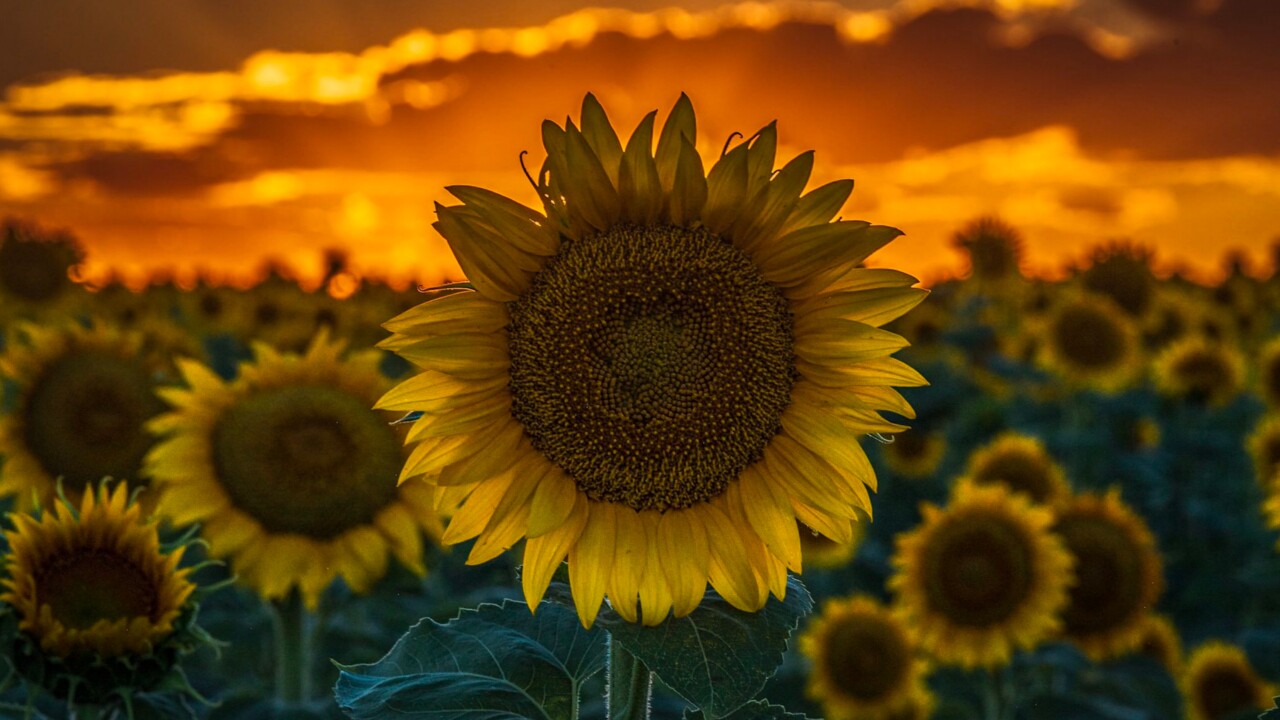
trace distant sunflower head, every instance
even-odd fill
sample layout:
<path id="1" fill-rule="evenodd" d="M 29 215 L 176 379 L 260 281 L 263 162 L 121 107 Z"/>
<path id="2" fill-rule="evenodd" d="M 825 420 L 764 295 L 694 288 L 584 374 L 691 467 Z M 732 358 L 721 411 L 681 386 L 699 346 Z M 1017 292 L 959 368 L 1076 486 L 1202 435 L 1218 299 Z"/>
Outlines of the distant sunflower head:
<path id="1" fill-rule="evenodd" d="M 1158 350 L 1195 332 L 1200 318 L 1204 312 L 1202 305 L 1196 297 L 1186 290 L 1175 287 L 1160 287 L 1153 298 L 1151 306 L 1141 324 L 1142 347 L 1150 351 Z"/>
<path id="2" fill-rule="evenodd" d="M 1225 344 L 1200 338 L 1188 338 L 1173 344 L 1160 353 L 1153 361 L 1153 371 L 1157 389 L 1164 395 L 1196 404 L 1221 405 L 1235 397 L 1241 391 L 1245 363 L 1239 351 Z"/>
<path id="3" fill-rule="evenodd" d="M 982 217 L 973 221 L 957 232 L 952 244 L 966 253 L 969 259 L 969 277 L 980 282 L 1000 281 L 1020 276 L 1023 245 L 1021 234 L 1009 224 L 995 217 Z"/>
<path id="4" fill-rule="evenodd" d="M 1010 493 L 1003 485 L 978 486 L 966 483 L 958 486 L 946 510 L 924 505 L 924 522 L 914 530 L 899 536 L 894 562 L 896 572 L 889 583 L 908 622 L 919 631 L 923 648 L 942 663 L 972 667 L 1000 665 L 1006 663 L 1014 650 L 1030 648 L 1060 628 L 1057 614 L 1066 601 L 1072 561 L 1059 538 L 1048 531 L 1054 517 L 1048 509 L 1030 504 L 1025 496 Z"/>
<path id="5" fill-rule="evenodd" d="M 1270 408 L 1280 409 L 1280 335 L 1265 343 L 1258 354 L 1257 367 L 1257 385 L 1259 393 Z"/>
<path id="6" fill-rule="evenodd" d="M 467 562 L 486 562 L 524 538 L 524 590 L 531 607 L 537 605 L 556 566 L 567 556 L 570 584 L 582 623 L 591 625 L 605 594 L 622 617 L 652 624 L 693 611 L 709 582 L 734 606 L 753 611 L 785 590 L 786 570 L 802 568 L 798 521 L 838 541 L 847 543 L 858 507 L 867 512 L 874 473 L 852 434 L 902 430 L 878 414 L 886 409 L 909 418 L 913 412 L 892 386 L 922 384 L 923 378 L 890 355 L 907 341 L 878 327 L 905 313 L 924 297 L 913 278 L 893 270 L 860 268 L 865 257 L 901 233 L 861 221 L 833 220 L 853 187 L 843 179 L 804 193 L 814 157 L 806 152 L 774 171 L 777 137 L 773 123 L 724 152 L 706 173 L 697 149 L 693 106 L 682 95 L 653 145 L 655 112 L 646 116 L 623 147 L 595 97 L 586 96 L 580 124 L 542 124 L 546 158 L 537 177 L 542 213 L 480 187 L 450 187 L 462 205 L 437 207 L 436 224 L 475 290 L 450 294 L 408 311 L 385 325 L 395 335 L 383 344 L 423 370 L 382 399 L 381 408 L 423 412 L 409 438 L 417 446 L 401 477 L 424 477 L 445 489 L 446 503 L 462 502 L 443 539 L 450 544 L 479 536 Z"/>
<path id="7" fill-rule="evenodd" d="M 7 649 L 19 675 L 55 696 L 79 703 L 110 704 L 133 692 L 151 690 L 168 676 L 177 659 L 207 641 L 207 636 L 194 625 L 195 586 L 189 578 L 190 568 L 179 569 L 185 546 L 167 547 L 160 545 L 155 522 L 143 520 L 141 507 L 130 500 L 129 490 L 123 481 L 109 490 L 105 484 L 84 491 L 78 508 L 61 498 L 55 508 L 8 516 L 14 528 L 5 533 L 8 546 L 0 603 L 8 605 L 17 621 L 17 634 Z"/>
<path id="8" fill-rule="evenodd" d="M 1052 503 L 1068 495 L 1070 490 L 1061 467 L 1048 453 L 1040 439 L 1015 433 L 1005 433 L 973 453 L 969 460 L 964 478 L 978 485 L 1001 484 L 1011 491 L 1025 494 L 1032 502 L 1042 504 Z"/>
<path id="9" fill-rule="evenodd" d="M 804 566 L 811 568 L 825 568 L 832 569 L 846 566 L 853 560 L 865 534 L 865 521 L 853 521 L 851 538 L 847 541 L 837 541 L 819 533 L 798 521 L 800 540 Z"/>
<path id="10" fill-rule="evenodd" d="M 1182 670 L 1182 648 L 1180 635 L 1168 617 L 1154 613 L 1148 613 L 1143 617 L 1141 639 L 1134 652 L 1151 658 L 1164 667 L 1175 678 L 1180 677 Z"/>
<path id="11" fill-rule="evenodd" d="M 4 354 L 0 356 L 0 374 L 13 383 L 12 412 L 0 416 L 0 454 L 6 457 L 0 468 L 0 495 L 14 495 L 18 510 L 30 510 L 35 504 L 52 505 L 58 478 L 72 498 L 104 476 L 138 478 L 143 458 L 152 443 L 144 423 L 164 408 L 155 393 L 164 362 L 150 359 L 143 349 L 143 336 L 99 325 L 90 328 L 70 324 L 50 327 L 24 326 L 10 337 Z"/>
<path id="12" fill-rule="evenodd" d="M 1094 250 L 1090 266 L 1081 273 L 1080 280 L 1083 287 L 1089 291 L 1107 296 L 1124 312 L 1135 318 L 1144 316 L 1151 307 L 1156 293 L 1157 283 L 1150 266 L 1152 253 L 1149 248 L 1126 242 L 1114 242 Z"/>
<path id="13" fill-rule="evenodd" d="M 822 704 L 825 716 L 837 720 L 848 718 L 890 718 L 894 712 L 905 709 L 922 687 L 926 664 L 917 652 L 915 634 L 908 625 L 874 600 L 863 595 L 846 599 L 828 601 L 817 618 L 800 638 L 800 650 L 813 663 L 807 686 L 808 695 Z"/>
<path id="14" fill-rule="evenodd" d="M 242 333 L 247 324 L 246 315 L 249 310 L 245 291 L 230 287 L 203 282 L 194 289 L 181 294 L 177 302 L 179 315 L 184 325 L 198 335 L 218 335 L 226 333 Z"/>
<path id="15" fill-rule="evenodd" d="M 1255 471 L 1255 479 L 1262 488 L 1268 489 L 1273 485 L 1280 471 L 1280 412 L 1265 416 L 1248 438 L 1246 444 L 1254 463 Z"/>
<path id="16" fill-rule="evenodd" d="M 1219 641 L 1210 641 L 1196 649 L 1188 660 L 1181 682 L 1189 720 L 1229 720 L 1249 711 L 1260 711 L 1270 707 L 1274 688 L 1258 675 L 1241 648 Z"/>
<path id="17" fill-rule="evenodd" d="M 72 271 L 82 260 L 82 252 L 77 242 L 69 234 L 48 232 L 28 224 L 8 218 L 0 228 L 0 319 L 7 317 L 31 317 L 43 310 L 57 309 L 77 289 L 71 278 Z"/>
<path id="18" fill-rule="evenodd" d="M 1153 536 L 1143 520 L 1121 500 L 1117 490 L 1105 494 L 1083 493 L 1059 505 L 1053 528 L 1075 560 L 1075 578 L 1070 587 L 1069 601 L 1062 614 L 1064 636 L 1080 647 L 1085 654 L 1096 660 L 1118 657 L 1135 649 L 1142 640 L 1145 617 L 1154 607 L 1163 589 L 1162 561 Z"/>
<path id="19" fill-rule="evenodd" d="M 920 430 L 901 433 L 893 437 L 892 442 L 883 445 L 881 451 L 887 466 L 897 474 L 909 478 L 922 478 L 930 476 L 935 472 L 946 452 L 946 438 L 941 432 Z"/>
<path id="20" fill-rule="evenodd" d="M 308 605 L 315 606 L 322 591 L 339 575 L 357 592 L 363 592 L 386 573 L 389 552 L 411 569 L 423 573 L 421 532 L 439 535 L 433 488 L 421 482 L 396 485 L 402 460 L 401 437 L 385 414 L 369 409 L 386 387 L 377 369 L 380 354 L 372 350 L 342 357 L 343 347 L 319 335 L 304 355 L 280 354 L 259 343 L 253 361 L 241 365 L 238 378 L 228 383 L 194 360 L 180 364 L 188 387 L 161 391 L 174 409 L 151 422 L 150 428 L 163 438 L 146 458 L 146 467 L 161 491 L 159 512 L 179 526 L 198 522 L 214 556 L 229 558 L 231 569 L 264 598 L 280 598 L 296 587 Z"/>
<path id="21" fill-rule="evenodd" d="M 1127 384 L 1140 366 L 1136 330 L 1131 320 L 1110 300 L 1101 296 L 1083 295 L 1061 301 L 1043 321 L 1041 331 L 1043 341 L 1039 348 L 1043 363 L 1074 383 L 1105 390 L 1115 390 Z"/>

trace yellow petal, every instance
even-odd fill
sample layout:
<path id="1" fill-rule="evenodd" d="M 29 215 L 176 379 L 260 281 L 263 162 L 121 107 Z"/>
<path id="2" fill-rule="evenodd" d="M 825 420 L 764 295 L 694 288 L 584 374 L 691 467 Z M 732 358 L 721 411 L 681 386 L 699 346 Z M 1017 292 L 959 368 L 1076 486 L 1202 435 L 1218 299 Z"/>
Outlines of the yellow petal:
<path id="1" fill-rule="evenodd" d="M 522 440 L 527 443 L 523 436 L 523 428 L 513 419 L 471 436 L 473 454 L 443 468 L 436 480 L 437 484 L 444 486 L 468 484 L 478 482 L 498 474 L 505 472 L 515 464 L 516 450 Z"/>
<path id="2" fill-rule="evenodd" d="M 840 179 L 821 186 L 800 197 L 779 233 L 785 234 L 803 227 L 826 224 L 834 217 L 847 200 L 854 187 L 854 181 L 850 179 Z"/>
<path id="3" fill-rule="evenodd" d="M 655 113 L 650 112 L 639 124 L 629 140 L 622 161 L 619 177 L 619 194 L 622 204 L 623 217 L 633 223 L 648 225 L 656 222 L 663 209 L 664 192 L 658 176 L 657 167 L 651 154 L 653 125 Z"/>
<path id="4" fill-rule="evenodd" d="M 784 488 L 773 486 L 754 465 L 743 470 L 738 479 L 744 514 L 764 543 L 775 556 L 781 559 L 795 572 L 801 572 L 801 548 L 795 517 Z"/>
<path id="5" fill-rule="evenodd" d="M 823 324 L 839 320 L 856 321 L 872 327 L 879 327 L 905 314 L 922 302 L 928 294 L 927 290 L 916 288 L 883 288 L 879 289 L 820 294 L 802 302 L 793 304 L 797 334 L 819 331 Z"/>
<path id="6" fill-rule="evenodd" d="M 538 483 L 546 471 L 546 462 L 540 457 L 527 454 L 524 460 L 516 465 L 512 472 L 514 479 L 511 485 L 493 510 L 488 524 L 473 547 L 466 564 L 480 564 L 496 557 L 514 545 L 526 532 L 530 510 L 529 499 Z"/>
<path id="7" fill-rule="evenodd" d="M 797 357 L 815 365 L 845 366 L 889 355 L 910 344 L 904 338 L 891 332 L 853 321 L 843 320 L 831 320 L 814 329 L 798 327 L 794 341 L 794 350 Z"/>
<path id="8" fill-rule="evenodd" d="M 580 117 L 583 135 L 589 146 L 599 159 L 601 164 L 614 187 L 619 187 L 619 168 L 623 152 L 618 136 L 612 127 L 603 108 L 593 94 L 587 93 L 583 101 Z"/>
<path id="9" fill-rule="evenodd" d="M 383 327 L 390 332 L 415 337 L 457 332 L 471 332 L 484 333 L 496 331 L 506 325 L 508 321 L 505 305 L 489 299 L 474 291 L 464 290 L 443 295 L 419 304 L 383 323 Z"/>
<path id="10" fill-rule="evenodd" d="M 702 219 L 705 226 L 715 234 L 725 235 L 741 211 L 742 204 L 746 202 L 747 176 L 747 144 L 741 143 L 722 157 L 710 170 L 707 178 L 708 192 L 706 204 L 702 213 Z"/>
<path id="11" fill-rule="evenodd" d="M 670 192 L 674 186 L 682 139 L 692 144 L 696 141 L 696 117 L 690 101 L 686 94 L 682 92 L 667 119 L 660 134 L 655 154 L 655 160 L 663 188 Z"/>
<path id="12" fill-rule="evenodd" d="M 436 203 L 437 220 L 433 226 L 448 243 L 459 265 L 468 279 L 484 297 L 501 302 L 514 301 L 527 289 L 532 273 L 528 256 L 513 245 L 505 244 L 500 236 L 486 230 L 470 220 L 474 216 L 460 206 L 446 207 Z"/>
<path id="13" fill-rule="evenodd" d="M 608 592 L 613 609 L 626 620 L 633 623 L 638 621 L 637 604 L 639 588 L 647 558 L 646 535 L 638 513 L 628 507 L 619 507 L 615 512 L 617 527 L 614 555 L 609 572 Z"/>
<path id="14" fill-rule="evenodd" d="M 710 562 L 710 551 L 705 528 L 694 510 L 671 510 L 661 515 L 658 531 L 661 566 L 672 592 L 675 615 L 680 618 L 688 615 L 700 604 L 705 594 Z"/>
<path id="15" fill-rule="evenodd" d="M 568 518 L 564 522 L 545 534 L 529 538 L 525 543 L 523 567 L 521 571 L 522 585 L 526 600 L 532 611 L 541 600 L 556 569 L 564 559 L 569 550 L 578 540 L 587 522 L 589 502 L 584 494 L 578 492 Z"/>
<path id="16" fill-rule="evenodd" d="M 570 584 L 577 612 L 584 627 L 591 628 L 604 597 L 606 586 L 614 557 L 617 527 L 614 504 L 607 502 L 593 502 L 589 504 L 587 521 L 578 542 L 573 544 L 568 554 Z"/>
<path id="17" fill-rule="evenodd" d="M 639 590 L 642 621 L 646 626 L 655 626 L 660 624 L 670 615 L 674 599 L 662 566 L 662 555 L 658 536 L 662 514 L 652 511 L 641 512 L 641 521 L 646 537 L 646 562 Z"/>
<path id="18" fill-rule="evenodd" d="M 618 220 L 621 207 L 617 192 L 597 156 L 581 133 L 572 122 L 567 122 L 565 129 L 565 162 L 568 168 L 567 175 L 560 179 L 568 200 L 567 204 L 571 212 L 577 213 L 590 225 L 598 230 L 605 230 L 613 226 Z"/>
<path id="19" fill-rule="evenodd" d="M 698 508 L 706 527 L 710 550 L 709 579 L 713 587 L 733 606 L 744 611 L 753 612 L 758 608 L 761 600 L 756 576 L 750 565 L 738 531 L 726 514 L 712 503 L 706 503 Z"/>
<path id="20" fill-rule="evenodd" d="M 426 338 L 396 352 L 403 358 L 423 369 L 437 371 L 465 379 L 483 380 L 505 375 L 509 366 L 509 358 L 505 333 L 489 334 L 477 334 L 465 333 Z"/>
<path id="21" fill-rule="evenodd" d="M 796 157 L 780 170 L 777 176 L 757 193 L 739 218 L 732 231 L 734 246 L 752 254 L 759 245 L 773 240 L 796 204 L 812 170 L 814 153 L 810 151 Z"/>
<path id="22" fill-rule="evenodd" d="M 701 158 L 689 139 L 681 138 L 673 183 L 669 198 L 669 215 L 673 224 L 680 226 L 688 226 L 699 220 L 706 204 L 708 189 Z"/>
<path id="23" fill-rule="evenodd" d="M 550 228 L 549 220 L 540 213 L 500 194 L 484 188 L 468 186 L 447 186 L 446 190 L 465 203 L 466 207 L 487 223 L 497 234 L 523 252 L 534 256 L 549 256 L 554 254 L 559 246 L 558 236 Z"/>
<path id="24" fill-rule="evenodd" d="M 484 530 L 495 507 L 508 490 L 514 479 L 514 473 L 507 472 L 488 478 L 478 484 L 450 520 L 441 541 L 444 545 L 450 545 L 465 541 L 477 536 Z"/>
<path id="25" fill-rule="evenodd" d="M 576 485 L 560 468 L 552 465 L 534 492 L 532 500 L 527 534 L 529 538 L 536 538 L 557 528 L 568 518 L 581 494 Z"/>

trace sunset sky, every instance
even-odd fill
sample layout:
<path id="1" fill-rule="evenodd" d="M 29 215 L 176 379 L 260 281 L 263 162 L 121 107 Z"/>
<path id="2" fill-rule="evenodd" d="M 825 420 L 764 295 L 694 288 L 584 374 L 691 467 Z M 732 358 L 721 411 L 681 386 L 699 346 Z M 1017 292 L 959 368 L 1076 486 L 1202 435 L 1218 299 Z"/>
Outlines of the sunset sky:
<path id="1" fill-rule="evenodd" d="M 595 92 L 623 137 L 652 108 L 663 116 L 683 90 L 694 102 L 703 157 L 716 155 L 731 132 L 749 134 L 776 117 L 782 156 L 817 150 L 813 184 L 851 176 L 857 187 L 843 215 L 901 227 L 907 235 L 872 259 L 932 280 L 963 269 L 950 236 L 975 217 L 994 213 L 1022 231 L 1030 271 L 1051 273 L 1085 258 L 1090 245 L 1127 238 L 1152 247 L 1162 268 L 1184 266 L 1210 280 L 1228 248 L 1243 250 L 1259 272 L 1270 271 L 1270 244 L 1280 238 L 1280 7 L 1276 0 L 861 0 L 724 4 L 708 1 L 619 0 L 605 7 L 564 0 L 449 3 L 402 0 L 115 0 L 110 3 L 46 0 L 5 4 L 0 20 L 0 213 L 74 231 L 86 248 L 88 278 L 118 272 L 140 282 L 155 271 L 245 279 L 269 257 L 315 278 L 327 249 L 343 249 L 356 273 L 430 283 L 461 275 L 433 229 L 432 201 L 446 199 L 445 184 L 478 184 L 536 203 L 517 158 L 526 149 L 534 172 L 542 159 L 539 122 L 577 114 L 584 92 Z"/>

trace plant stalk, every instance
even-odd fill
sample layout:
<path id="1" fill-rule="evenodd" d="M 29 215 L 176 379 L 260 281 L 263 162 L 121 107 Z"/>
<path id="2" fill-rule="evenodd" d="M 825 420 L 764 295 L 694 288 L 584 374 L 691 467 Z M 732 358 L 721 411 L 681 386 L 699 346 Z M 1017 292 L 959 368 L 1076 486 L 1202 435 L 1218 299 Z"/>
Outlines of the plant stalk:
<path id="1" fill-rule="evenodd" d="M 650 701 L 652 689 L 651 674 L 646 665 L 610 637 L 608 661 L 607 711 L 609 720 L 648 720 Z"/>
<path id="2" fill-rule="evenodd" d="M 276 693 L 279 700 L 289 703 L 302 703 L 311 699 L 313 688 L 312 662 L 313 658 L 312 637 L 313 618 L 305 606 L 298 591 L 294 589 L 286 598 L 272 602 L 273 609 L 276 668 Z"/>

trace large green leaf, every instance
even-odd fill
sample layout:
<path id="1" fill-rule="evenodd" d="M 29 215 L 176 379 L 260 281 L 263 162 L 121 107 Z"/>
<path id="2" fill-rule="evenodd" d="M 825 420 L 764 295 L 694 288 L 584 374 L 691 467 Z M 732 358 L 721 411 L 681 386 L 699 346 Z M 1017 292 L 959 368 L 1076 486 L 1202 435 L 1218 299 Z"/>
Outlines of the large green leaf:
<path id="1" fill-rule="evenodd" d="M 728 716 L 724 716 L 723 720 L 809 720 L 806 715 L 795 713 L 789 713 L 781 706 L 770 704 L 764 701 L 756 700 L 742 706 Z M 706 716 L 700 711 L 694 710 L 685 713 L 684 720 L 706 720 Z"/>
<path id="2" fill-rule="evenodd" d="M 797 577 L 789 578 L 786 599 L 782 601 L 772 598 L 760 612 L 752 613 L 737 610 L 713 591 L 708 591 L 701 605 L 690 615 L 679 619 L 670 619 L 655 628 L 627 622 L 606 607 L 600 613 L 596 626 L 607 629 L 614 639 L 648 666 L 670 687 L 710 718 L 725 718 L 756 696 L 780 664 L 790 636 L 802 617 L 813 609 L 812 598 Z"/>
<path id="3" fill-rule="evenodd" d="M 498 720 L 534 718 L 549 720 L 574 720 L 576 713 L 580 684 L 605 667 L 606 637 L 602 630 L 583 630 L 574 611 L 555 603 L 543 603 L 532 616 L 525 604 L 507 599 L 501 605 L 487 604 L 460 613 L 458 617 L 443 624 L 425 618 L 411 628 L 379 662 L 343 667 L 334 692 L 339 706 L 350 716 L 361 720 L 383 718 L 429 718 L 433 720 Z"/>

